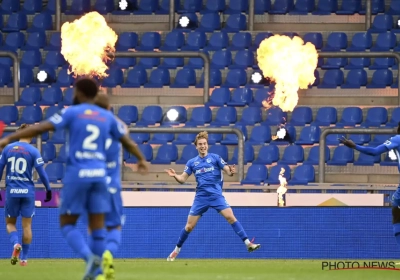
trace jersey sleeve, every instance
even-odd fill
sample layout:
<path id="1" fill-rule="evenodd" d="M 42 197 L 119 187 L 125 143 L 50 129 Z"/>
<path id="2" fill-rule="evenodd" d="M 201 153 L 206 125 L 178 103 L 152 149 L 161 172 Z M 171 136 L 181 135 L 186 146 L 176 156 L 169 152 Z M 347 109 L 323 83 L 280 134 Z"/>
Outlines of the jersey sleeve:
<path id="1" fill-rule="evenodd" d="M 35 168 L 37 168 L 44 165 L 44 161 L 40 153 L 37 149 L 35 149 L 33 154 L 34 158 L 34 164 Z"/>
<path id="2" fill-rule="evenodd" d="M 125 124 L 119 121 L 113 116 L 111 116 L 111 128 L 110 133 L 113 138 L 118 140 L 128 133 Z"/>
<path id="3" fill-rule="evenodd" d="M 185 166 L 184 171 L 186 173 L 190 176 L 193 172 L 192 167 L 192 162 L 190 159 Z"/>
<path id="4" fill-rule="evenodd" d="M 57 130 L 63 129 L 70 123 L 71 117 L 72 116 L 73 116 L 72 108 L 65 108 L 67 109 L 62 109 L 61 111 L 56 113 L 48 119 L 49 122 L 53 124 L 54 128 Z"/>
<path id="5" fill-rule="evenodd" d="M 221 156 L 215 155 L 215 158 L 217 162 L 218 167 L 222 170 L 227 164 L 222 158 Z"/>
<path id="6" fill-rule="evenodd" d="M 400 138 L 398 137 L 393 137 L 391 138 L 384 143 L 384 144 L 388 150 L 391 150 L 397 148 L 400 144 Z"/>

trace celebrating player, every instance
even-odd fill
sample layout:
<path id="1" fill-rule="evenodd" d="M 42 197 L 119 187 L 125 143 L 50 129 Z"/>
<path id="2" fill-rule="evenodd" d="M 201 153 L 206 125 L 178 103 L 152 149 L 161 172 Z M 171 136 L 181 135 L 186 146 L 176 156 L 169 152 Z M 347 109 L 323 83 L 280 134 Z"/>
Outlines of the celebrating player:
<path id="1" fill-rule="evenodd" d="M 118 123 L 112 113 L 95 105 L 94 101 L 98 91 L 98 85 L 92 78 L 82 78 L 75 83 L 74 100 L 74 105 L 54 115 L 50 119 L 12 134 L 0 140 L 0 147 L 3 147 L 15 139 L 33 137 L 47 131 L 58 130 L 66 130 L 66 142 L 67 162 L 60 202 L 60 224 L 62 233 L 70 247 L 86 261 L 87 265 L 84 280 L 93 280 L 101 264 L 101 257 L 105 251 L 105 243 L 106 231 L 104 221 L 105 213 L 110 212 L 110 199 L 106 181 L 107 170 L 106 161 L 106 142 L 108 138 L 118 139 L 127 150 L 138 158 L 138 171 L 143 174 L 147 171 L 147 166 L 143 156 L 132 141 L 127 135 L 125 127 Z M 90 241 L 91 247 L 90 249 L 82 234 L 75 226 L 79 216 L 84 213 L 89 213 L 89 227 L 91 231 Z M 98 275 L 96 279 L 104 279 L 104 275 Z"/>
<path id="2" fill-rule="evenodd" d="M 254 244 L 250 242 L 245 231 L 240 223 L 235 217 L 232 210 L 222 194 L 223 179 L 222 170 L 229 176 L 233 176 L 236 167 L 227 165 L 225 161 L 219 156 L 215 154 L 208 153 L 208 136 L 207 132 L 202 132 L 197 135 L 194 143 L 199 154 L 198 156 L 188 161 L 185 167 L 184 171 L 181 175 L 177 175 L 174 169 L 169 169 L 165 170 L 169 176 L 174 177 L 177 182 L 181 184 L 185 183 L 189 176 L 194 173 L 197 183 L 196 193 L 194 201 L 189 213 L 188 219 L 186 225 L 182 230 L 176 246 L 167 259 L 169 261 L 174 261 L 178 255 L 184 242 L 188 237 L 190 233 L 194 228 L 202 215 L 211 207 L 218 211 L 228 222 L 236 233 L 244 242 L 249 252 L 252 252 L 260 248 L 260 244 Z"/>
<path id="3" fill-rule="evenodd" d="M 34 167 L 37 171 L 46 189 L 46 197 L 45 202 L 51 201 L 52 195 L 47 175 L 43 168 L 44 162 L 38 150 L 30 144 L 32 138 L 22 138 L 17 142 L 11 143 L 5 147 L 0 157 L 0 181 L 2 176 L 4 168 L 7 166 L 6 173 L 6 190 L 5 213 L 7 230 L 10 236 L 10 241 L 13 245 L 13 251 L 10 264 L 15 265 L 18 261 L 21 253 L 21 257 L 20 266 L 26 266 L 29 249 L 32 239 L 32 229 L 31 231 L 32 218 L 35 212 L 35 188 L 32 176 Z M 20 244 L 16 227 L 17 217 L 21 215 L 23 232 L 22 241 L 22 247 Z M 28 126 L 23 124 L 17 129 L 19 130 Z"/>

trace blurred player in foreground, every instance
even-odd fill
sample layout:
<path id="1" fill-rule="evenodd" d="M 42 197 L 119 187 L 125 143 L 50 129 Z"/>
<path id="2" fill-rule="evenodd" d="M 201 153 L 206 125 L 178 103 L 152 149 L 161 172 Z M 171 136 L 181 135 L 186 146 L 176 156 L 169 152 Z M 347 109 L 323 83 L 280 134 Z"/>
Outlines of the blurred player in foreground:
<path id="1" fill-rule="evenodd" d="M 250 242 L 247 235 L 239 221 L 235 217 L 231 208 L 222 194 L 223 178 L 222 170 L 229 176 L 233 176 L 236 167 L 227 165 L 225 161 L 219 156 L 208 152 L 208 136 L 207 132 L 202 132 L 197 135 L 194 143 L 199 154 L 198 156 L 188 161 L 185 167 L 184 171 L 181 175 L 177 175 L 174 169 L 169 169 L 165 170 L 169 176 L 174 177 L 177 182 L 181 184 L 185 183 L 189 176 L 194 173 L 197 183 L 195 199 L 189 213 L 188 219 L 186 225 L 182 230 L 176 246 L 166 260 L 173 262 L 180 252 L 182 246 L 188 237 L 190 233 L 194 228 L 202 215 L 211 207 L 220 213 L 228 222 L 236 233 L 242 240 L 250 253 L 260 248 L 260 244 L 254 244 Z"/>
<path id="2" fill-rule="evenodd" d="M 356 150 L 362 153 L 374 156 L 393 150 L 397 158 L 398 162 L 398 169 L 400 172 L 400 121 L 397 130 L 397 135 L 392 137 L 388 140 L 382 144 L 376 147 L 369 147 L 357 145 L 354 142 L 343 137 L 344 138 L 339 139 L 341 143 L 348 147 Z M 400 185 L 392 196 L 391 202 L 392 204 L 392 216 L 393 230 L 396 241 L 400 247 Z"/>
<path id="3" fill-rule="evenodd" d="M 0 157 L 0 181 L 3 174 L 3 170 L 7 165 L 6 172 L 6 191 L 5 212 L 7 232 L 10 234 L 10 241 L 13 245 L 13 251 L 10 264 L 15 265 L 21 258 L 20 265 L 27 266 L 27 258 L 32 237 L 32 229 L 31 231 L 32 218 L 35 212 L 35 186 L 33 180 L 33 167 L 37 170 L 38 174 L 46 189 L 46 197 L 45 202 L 52 200 L 52 194 L 49 183 L 48 177 L 43 167 L 44 162 L 38 150 L 30 144 L 32 138 L 22 138 L 17 142 L 11 143 L 4 148 Z M 23 232 L 22 239 L 22 247 L 20 244 L 16 227 L 17 217 L 21 215 Z M 17 130 L 21 130 L 29 125 L 23 124 Z"/>
<path id="4" fill-rule="evenodd" d="M 47 131 L 66 130 L 66 147 L 67 159 L 66 168 L 60 200 L 60 223 L 62 234 L 71 248 L 87 262 L 84 280 L 94 280 L 101 263 L 101 257 L 105 251 L 106 241 L 105 243 L 106 232 L 104 220 L 105 213 L 110 212 L 110 196 L 106 182 L 107 173 L 106 158 L 106 142 L 108 138 L 119 139 L 124 147 L 138 158 L 138 171 L 143 174 L 147 171 L 147 166 L 142 155 L 128 136 L 125 127 L 118 123 L 112 113 L 93 104 L 99 89 L 96 81 L 89 78 L 81 78 L 75 83 L 74 98 L 74 105 L 55 114 L 50 119 L 12 134 L 0 140 L 0 148 L 17 139 L 34 137 Z M 90 237 L 91 248 L 89 247 L 82 234 L 75 226 L 80 214 L 89 213 L 89 227 L 92 233 Z M 96 279 L 105 279 L 103 275 L 98 275 Z"/>

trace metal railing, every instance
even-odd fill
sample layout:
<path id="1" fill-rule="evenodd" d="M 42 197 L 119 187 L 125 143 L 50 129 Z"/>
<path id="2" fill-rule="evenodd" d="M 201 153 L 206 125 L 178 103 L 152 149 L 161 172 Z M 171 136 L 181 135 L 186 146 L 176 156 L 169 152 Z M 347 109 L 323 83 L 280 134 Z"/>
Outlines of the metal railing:
<path id="1" fill-rule="evenodd" d="M 392 129 L 388 129 L 370 128 L 372 129 L 364 128 L 327 128 L 323 130 L 320 136 L 319 147 L 319 175 L 318 173 L 319 179 L 319 183 L 325 183 L 325 159 L 326 143 L 326 139 L 327 135 L 332 134 L 397 134 L 397 128 Z"/>
<path id="2" fill-rule="evenodd" d="M 137 57 L 160 58 L 185 57 L 194 58 L 192 57 L 202 58 L 204 61 L 204 78 L 203 99 L 204 103 L 208 102 L 209 98 L 210 80 L 210 59 L 208 55 L 201 52 L 130 52 L 117 52 L 112 56 L 124 58 Z"/>
<path id="3" fill-rule="evenodd" d="M 61 0 L 56 0 L 55 3 L 55 30 L 58 32 L 62 31 L 61 30 Z"/>
<path id="4" fill-rule="evenodd" d="M 20 74 L 18 57 L 15 53 L 7 51 L 0 51 L 0 57 L 10 57 L 13 61 L 13 88 L 14 102 L 17 102 L 19 99 L 19 90 Z"/>
<path id="5" fill-rule="evenodd" d="M 228 127 L 214 128 L 204 127 L 188 128 L 184 127 L 164 128 L 151 127 L 151 128 L 146 127 L 144 128 L 138 127 L 129 128 L 129 133 L 188 133 L 198 133 L 203 131 L 207 131 L 209 133 L 214 133 L 219 134 L 223 133 L 230 134 L 236 134 L 238 137 L 238 181 L 242 181 L 244 177 L 244 136 L 243 132 L 239 129 L 232 127 Z"/>

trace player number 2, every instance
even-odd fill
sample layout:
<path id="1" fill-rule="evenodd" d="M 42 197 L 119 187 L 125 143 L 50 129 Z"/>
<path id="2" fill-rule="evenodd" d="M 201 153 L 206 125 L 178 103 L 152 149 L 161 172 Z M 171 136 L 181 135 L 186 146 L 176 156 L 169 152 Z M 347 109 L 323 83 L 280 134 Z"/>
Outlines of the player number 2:
<path id="1" fill-rule="evenodd" d="M 98 138 L 100 134 L 100 131 L 98 127 L 94 125 L 88 124 L 86 127 L 86 131 L 92 133 L 86 137 L 83 142 L 83 148 L 85 149 L 92 150 L 96 150 L 98 146 L 97 143 L 94 143 Z"/>
<path id="2" fill-rule="evenodd" d="M 11 162 L 11 172 L 17 172 L 18 174 L 22 174 L 26 171 L 27 165 L 27 163 L 25 159 L 24 158 L 20 158 L 16 159 L 15 157 L 10 157 L 12 158 L 8 158 L 8 162 Z"/>

